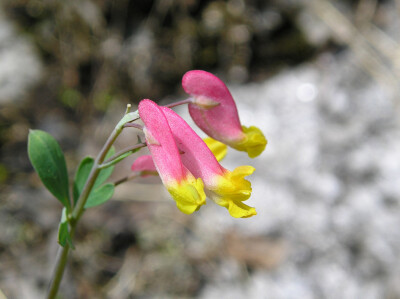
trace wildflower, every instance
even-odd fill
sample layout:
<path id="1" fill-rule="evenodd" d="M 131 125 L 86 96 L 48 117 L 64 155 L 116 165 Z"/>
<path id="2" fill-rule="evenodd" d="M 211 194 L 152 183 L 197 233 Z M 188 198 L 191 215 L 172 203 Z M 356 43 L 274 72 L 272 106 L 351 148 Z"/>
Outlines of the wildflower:
<path id="1" fill-rule="evenodd" d="M 201 205 L 205 204 L 205 200 L 206 196 L 204 192 L 204 186 L 202 180 L 194 177 L 182 163 L 179 152 L 165 116 L 158 105 L 149 100 L 142 100 L 139 104 L 139 114 L 144 123 L 144 133 L 148 147 L 152 156 L 152 159 L 163 183 L 176 202 L 178 208 L 184 213 L 189 214 L 199 209 Z"/>
<path id="2" fill-rule="evenodd" d="M 200 178 L 204 183 L 207 195 L 218 204 L 228 209 L 231 216 L 238 218 L 250 217 L 257 214 L 254 208 L 246 205 L 242 202 L 249 198 L 251 194 L 251 183 L 243 178 L 253 173 L 255 169 L 251 166 L 240 166 L 231 172 L 220 165 L 214 155 L 204 142 L 180 116 L 170 109 L 165 107 L 160 107 L 166 117 L 177 146 L 181 154 L 181 159 L 184 165 L 196 178 Z"/>
<path id="3" fill-rule="evenodd" d="M 192 96 L 192 101 L 189 105 L 189 112 L 195 123 L 209 136 L 228 145 L 237 150 L 247 152 L 249 157 L 253 158 L 261 154 L 266 147 L 267 141 L 260 129 L 254 126 L 246 127 L 241 125 L 235 103 L 227 87 L 219 78 L 212 74 L 201 70 L 188 71 L 183 77 L 182 82 L 183 89 Z"/>

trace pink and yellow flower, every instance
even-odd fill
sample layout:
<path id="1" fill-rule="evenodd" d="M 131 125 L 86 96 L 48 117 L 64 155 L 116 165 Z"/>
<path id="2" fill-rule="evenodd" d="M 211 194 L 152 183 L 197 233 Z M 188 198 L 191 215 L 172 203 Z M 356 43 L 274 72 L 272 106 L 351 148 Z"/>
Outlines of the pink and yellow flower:
<path id="1" fill-rule="evenodd" d="M 255 209 L 242 203 L 251 196 L 251 183 L 244 178 L 253 173 L 254 168 L 250 166 L 239 166 L 232 172 L 222 167 L 213 153 L 206 144 L 190 127 L 182 118 L 169 108 L 161 107 L 149 100 L 144 100 L 139 103 L 139 113 L 145 125 L 144 130 L 146 140 L 151 154 L 140 157 L 133 163 L 132 170 L 139 173 L 143 176 L 150 175 L 157 171 L 167 189 L 175 200 L 179 209 L 183 212 L 189 214 L 199 209 L 201 205 L 205 203 L 204 187 L 206 190 L 206 194 L 218 204 L 228 209 L 231 216 L 238 218 L 250 217 L 257 214 Z M 226 147 L 213 140 L 207 140 L 220 159 L 226 154 Z"/>
<path id="2" fill-rule="evenodd" d="M 236 105 L 226 85 L 217 77 L 211 73 L 199 70 L 188 71 L 183 77 L 182 84 L 185 91 L 192 97 L 192 101 L 189 105 L 189 112 L 194 121 L 207 135 L 240 151 L 244 151 L 248 153 L 249 157 L 253 158 L 261 154 L 266 147 L 267 141 L 260 129 L 254 126 L 246 127 L 241 125 Z"/>
<path id="3" fill-rule="evenodd" d="M 206 144 L 179 115 L 170 109 L 165 107 L 160 107 L 166 117 L 177 146 L 181 154 L 181 159 L 184 165 L 196 178 L 200 178 L 204 183 L 206 190 L 206 194 L 218 204 L 228 209 L 231 216 L 238 218 L 250 217 L 257 214 L 255 209 L 242 203 L 250 197 L 251 193 L 251 183 L 244 178 L 253 173 L 255 169 L 251 166 L 242 166 L 238 167 L 232 172 L 222 167 Z"/>
<path id="4" fill-rule="evenodd" d="M 201 178 L 195 178 L 187 168 L 183 166 L 178 149 L 171 131 L 168 125 L 168 122 L 159 106 L 150 100 L 142 100 L 139 104 L 139 114 L 144 123 L 144 131 L 146 142 L 152 156 L 152 159 L 163 183 L 176 202 L 178 208 L 184 213 L 189 214 L 199 209 L 201 205 L 206 203 L 205 199 L 204 186 Z"/>

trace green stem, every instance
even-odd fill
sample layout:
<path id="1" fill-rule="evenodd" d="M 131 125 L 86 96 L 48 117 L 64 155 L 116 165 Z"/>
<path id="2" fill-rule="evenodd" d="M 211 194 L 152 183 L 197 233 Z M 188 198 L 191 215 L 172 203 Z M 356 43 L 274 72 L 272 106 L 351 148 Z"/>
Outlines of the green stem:
<path id="1" fill-rule="evenodd" d="M 59 250 L 57 258 L 56 267 L 54 270 L 53 276 L 49 290 L 46 298 L 49 299 L 55 298 L 58 292 L 59 286 L 63 275 L 67 260 L 68 256 L 69 248 L 70 248 L 68 244 L 67 243 L 64 247 L 60 247 Z"/>
<path id="2" fill-rule="evenodd" d="M 82 215 L 84 211 L 84 207 L 90 193 L 99 174 L 100 170 L 98 166 L 103 162 L 107 153 L 116 139 L 122 131 L 122 127 L 116 127 L 111 134 L 98 155 L 95 161 L 86 183 L 78 200 L 76 205 L 73 210 L 70 221 L 70 234 L 72 239 L 73 237 L 77 223 Z M 58 257 L 55 268 L 52 280 L 50 285 L 48 294 L 47 299 L 54 299 L 57 294 L 65 268 L 68 257 L 68 253 L 70 248 L 67 243 L 61 250 Z"/>
<path id="3" fill-rule="evenodd" d="M 98 166 L 101 169 L 103 169 L 113 165 L 117 163 L 128 156 L 126 156 L 124 155 L 129 153 L 131 154 L 137 151 L 141 148 L 146 146 L 148 145 L 144 142 L 145 143 L 140 143 L 133 146 L 128 147 L 118 152 Z M 121 160 L 121 156 L 123 156 L 122 158 Z"/>
<path id="4" fill-rule="evenodd" d="M 122 178 L 114 182 L 115 187 L 116 186 L 133 179 L 140 177 L 140 175 L 136 173 L 134 173 L 130 175 Z"/>

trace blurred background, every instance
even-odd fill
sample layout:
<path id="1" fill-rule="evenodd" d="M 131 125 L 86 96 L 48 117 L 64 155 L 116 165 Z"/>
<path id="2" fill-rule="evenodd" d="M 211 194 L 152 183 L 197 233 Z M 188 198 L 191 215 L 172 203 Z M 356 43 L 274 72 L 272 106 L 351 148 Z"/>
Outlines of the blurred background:
<path id="1" fill-rule="evenodd" d="M 87 155 L 95 156 L 130 102 L 134 106 L 145 97 L 163 104 L 186 98 L 179 83 L 183 74 L 190 69 L 201 69 L 215 73 L 227 83 L 237 103 L 242 124 L 260 126 L 269 142 L 264 154 L 251 161 L 244 153 L 230 150 L 222 165 L 230 170 L 244 164 L 256 166 L 256 172 L 250 178 L 254 192 L 247 204 L 257 207 L 258 215 L 249 219 L 232 219 L 226 210 L 210 202 L 198 212 L 189 216 L 180 213 L 162 186 L 130 182 L 119 186 L 112 200 L 86 212 L 79 226 L 62 285 L 59 298 L 354 298 L 400 298 L 400 125 L 399 121 L 400 63 L 400 2 L 395 0 L 355 0 L 351 1 L 301 0 L 262 1 L 132 0 L 109 1 L 103 0 L 60 1 L 42 0 L 0 0 L 0 298 L 44 298 L 57 251 L 57 229 L 61 206 L 45 189 L 30 165 L 26 152 L 28 128 L 41 129 L 55 135 L 66 155 L 69 173 L 72 179 L 81 158 Z M 136 142 L 136 130 L 126 129 L 116 145 L 122 147 Z M 130 157 L 116 168 L 113 180 L 126 176 L 135 157 Z M 186 107 L 178 107 L 177 111 L 191 123 Z"/>

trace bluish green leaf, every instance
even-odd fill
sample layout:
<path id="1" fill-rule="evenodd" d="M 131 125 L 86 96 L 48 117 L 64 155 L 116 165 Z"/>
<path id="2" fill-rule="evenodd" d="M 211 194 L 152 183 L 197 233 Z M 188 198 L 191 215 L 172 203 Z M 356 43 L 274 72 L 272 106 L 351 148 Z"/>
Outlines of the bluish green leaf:
<path id="1" fill-rule="evenodd" d="M 102 169 L 99 174 L 94 185 L 94 188 L 96 188 L 106 181 L 110 176 L 112 173 L 114 169 L 114 167 L 107 167 L 109 168 Z M 115 154 L 115 148 L 113 147 L 111 147 L 106 156 L 104 160 L 106 160 L 111 157 Z"/>
<path id="2" fill-rule="evenodd" d="M 110 183 L 107 183 L 94 190 L 90 193 L 89 197 L 85 205 L 85 208 L 88 208 L 96 206 L 104 203 L 109 200 L 112 196 L 114 192 L 114 184 Z"/>
<path id="3" fill-rule="evenodd" d="M 64 155 L 57 141 L 49 134 L 40 130 L 30 130 L 28 138 L 28 156 L 35 170 L 38 174 L 41 180 L 48 190 L 66 207 L 70 207 L 69 198 L 69 187 L 67 170 Z"/>
<path id="4" fill-rule="evenodd" d="M 74 188 L 73 193 L 74 203 L 76 203 L 85 185 L 94 164 L 94 159 L 90 157 L 85 157 L 81 162 L 76 173 L 74 183 Z M 96 189 L 109 178 L 114 168 L 110 166 L 109 168 L 101 170 L 99 174 L 93 187 L 93 189 Z M 115 154 L 115 148 L 111 147 L 107 154 L 105 159 L 107 159 Z"/>
<path id="5" fill-rule="evenodd" d="M 85 157 L 81 162 L 76 173 L 74 181 L 73 195 L 74 203 L 76 203 L 82 191 L 87 180 L 91 170 L 94 164 L 94 159 L 90 157 Z"/>
<path id="6" fill-rule="evenodd" d="M 69 224 L 67 218 L 67 212 L 66 208 L 63 208 L 62 213 L 62 214 L 59 226 L 58 235 L 58 243 L 63 247 L 64 247 L 68 244 L 71 248 L 74 248 L 69 230 Z"/>

